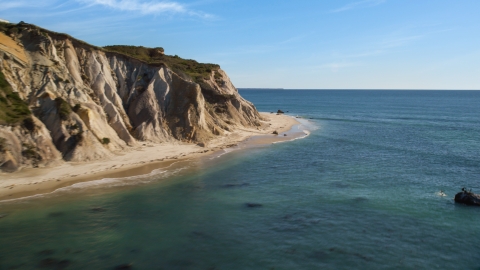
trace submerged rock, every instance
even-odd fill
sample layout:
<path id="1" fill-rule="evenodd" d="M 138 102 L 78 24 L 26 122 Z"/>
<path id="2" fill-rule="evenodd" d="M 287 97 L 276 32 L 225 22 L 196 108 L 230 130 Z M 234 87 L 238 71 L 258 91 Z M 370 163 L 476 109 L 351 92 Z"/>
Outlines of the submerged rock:
<path id="1" fill-rule="evenodd" d="M 480 206 L 480 195 L 478 194 L 476 194 L 470 191 L 468 191 L 464 188 L 462 188 L 462 191 L 456 194 L 454 200 L 458 203 L 462 203 L 468 205 Z"/>
<path id="2" fill-rule="evenodd" d="M 63 212 L 51 212 L 53 213 L 49 213 L 48 216 L 49 217 L 60 217 L 65 215 L 65 213 Z"/>
<path id="3" fill-rule="evenodd" d="M 263 205 L 259 203 L 246 203 L 245 206 L 249 208 L 253 208 L 262 207 Z"/>
<path id="4" fill-rule="evenodd" d="M 226 184 L 221 186 L 221 187 L 226 188 L 230 188 L 241 187 L 248 186 L 251 184 L 247 183 L 243 183 L 239 184 Z"/>
<path id="5" fill-rule="evenodd" d="M 278 110 L 277 113 L 278 114 L 283 114 L 284 112 L 282 110 Z"/>
<path id="6" fill-rule="evenodd" d="M 103 212 L 107 211 L 105 208 L 101 207 L 92 207 L 90 210 L 93 212 Z"/>
<path id="7" fill-rule="evenodd" d="M 40 261 L 38 267 L 39 265 L 39 268 L 61 269 L 65 269 L 72 263 L 68 260 L 60 260 L 53 258 L 48 258 Z"/>
<path id="8" fill-rule="evenodd" d="M 123 269 L 132 269 L 133 265 L 134 264 L 130 263 L 128 264 L 122 264 L 115 267 L 114 269 L 118 270 Z"/>
<path id="9" fill-rule="evenodd" d="M 54 250 L 50 249 L 45 249 L 47 250 L 43 250 L 39 252 L 38 251 L 38 255 L 45 256 L 49 256 L 54 254 L 55 252 Z"/>
<path id="10" fill-rule="evenodd" d="M 7 216 L 7 214 L 0 214 L 0 219 L 1 219 Z"/>

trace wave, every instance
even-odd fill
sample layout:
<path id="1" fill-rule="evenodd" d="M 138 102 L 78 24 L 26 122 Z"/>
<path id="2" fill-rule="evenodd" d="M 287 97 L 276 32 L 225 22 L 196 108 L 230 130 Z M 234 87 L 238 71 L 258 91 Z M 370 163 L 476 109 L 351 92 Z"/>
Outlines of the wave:
<path id="1" fill-rule="evenodd" d="M 288 140 L 286 140 L 274 142 L 272 144 L 282 143 L 295 141 L 296 140 L 303 139 L 307 137 L 311 134 L 311 132 L 307 130 L 303 130 L 303 131 L 305 135 L 303 136 L 298 137 Z"/>

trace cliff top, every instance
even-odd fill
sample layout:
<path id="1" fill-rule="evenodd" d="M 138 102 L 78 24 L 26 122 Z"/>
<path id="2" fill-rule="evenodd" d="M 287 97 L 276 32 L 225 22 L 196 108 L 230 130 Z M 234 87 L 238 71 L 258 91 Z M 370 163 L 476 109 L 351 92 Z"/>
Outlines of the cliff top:
<path id="1" fill-rule="evenodd" d="M 95 46 L 64 33 L 60 33 L 45 29 L 35 25 L 26 23 L 23 21 L 17 24 L 8 23 L 4 22 L 0 22 L 0 31 L 6 34 L 7 36 L 16 35 L 27 29 L 35 29 L 52 37 L 57 38 L 70 39 L 76 46 L 83 46 L 103 51 L 107 53 L 117 54 L 140 61 L 153 66 L 167 66 L 175 72 L 179 74 L 183 74 L 189 77 L 198 83 L 202 83 L 203 79 L 208 80 L 212 72 L 220 69 L 220 66 L 216 64 L 206 63 L 200 63 L 191 59 L 184 59 L 176 55 L 173 56 L 164 54 L 164 49 L 161 47 L 150 48 L 141 46 L 116 45 L 101 47 Z M 220 73 L 216 73 L 215 77 L 221 77 Z"/>
<path id="2" fill-rule="evenodd" d="M 139 46 L 117 45 L 103 47 L 104 51 L 109 52 L 117 53 L 142 61 L 155 66 L 160 66 L 165 65 L 177 73 L 186 74 L 197 82 L 199 82 L 203 79 L 208 79 L 212 71 L 217 71 L 220 67 L 220 65 L 208 63 L 200 63 L 191 59 L 184 59 L 176 55 L 172 56 L 164 54 L 164 50 L 162 47 L 150 48 Z"/>

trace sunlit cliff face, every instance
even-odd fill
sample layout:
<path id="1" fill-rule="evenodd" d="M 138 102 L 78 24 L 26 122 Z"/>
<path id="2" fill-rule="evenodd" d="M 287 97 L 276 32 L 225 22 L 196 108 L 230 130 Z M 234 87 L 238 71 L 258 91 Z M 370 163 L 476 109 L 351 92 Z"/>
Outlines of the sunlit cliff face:
<path id="1" fill-rule="evenodd" d="M 240 96 L 228 77 L 221 69 L 209 70 L 208 74 L 200 78 L 191 78 L 188 74 L 169 68 L 167 64 L 153 65 L 117 52 L 109 52 L 74 39 L 66 35 L 52 32 L 27 24 L 12 25 L 7 24 L 0 35 L 2 43 L 0 47 L 0 66 L 8 87 L 24 101 L 31 112 L 10 123 L 5 122 L 0 128 L 0 136 L 3 140 L 0 164 L 8 164 L 4 170 L 14 170 L 20 166 L 37 166 L 60 160 L 75 161 L 95 160 L 109 157 L 112 153 L 124 150 L 129 146 L 135 146 L 139 141 L 162 142 L 205 142 L 218 135 L 226 134 L 238 127 L 258 125 L 260 117 L 254 106 Z M 24 121 L 29 118 L 30 128 L 26 127 Z"/>

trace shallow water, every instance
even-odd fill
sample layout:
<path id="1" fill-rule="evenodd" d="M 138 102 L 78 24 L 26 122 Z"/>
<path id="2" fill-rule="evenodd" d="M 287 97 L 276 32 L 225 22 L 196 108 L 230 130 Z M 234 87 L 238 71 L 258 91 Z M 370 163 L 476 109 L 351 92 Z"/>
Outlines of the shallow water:
<path id="1" fill-rule="evenodd" d="M 260 111 L 275 111 L 280 109 L 308 120 L 311 134 L 304 139 L 229 152 L 217 158 L 178 163 L 168 170 L 137 178 L 104 180 L 104 185 L 84 184 L 43 197 L 0 204 L 0 227 L 0 269 L 111 269 L 122 264 L 132 264 L 132 269 L 367 269 L 403 268 L 480 269 L 480 209 L 453 204 L 452 196 L 464 186 L 480 192 L 480 111 L 480 91 L 240 91 L 244 97 L 253 102 Z M 442 189 L 448 196 L 440 196 Z"/>

